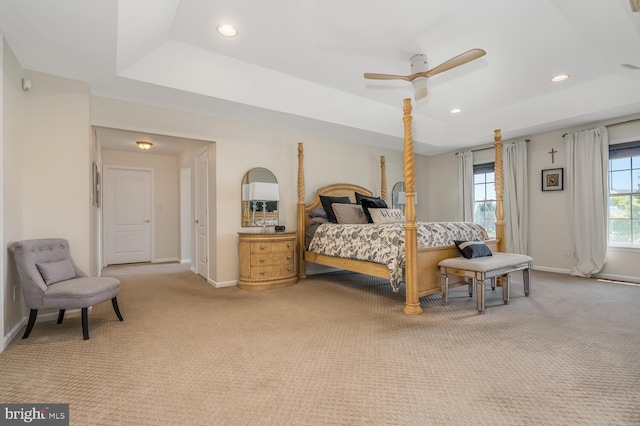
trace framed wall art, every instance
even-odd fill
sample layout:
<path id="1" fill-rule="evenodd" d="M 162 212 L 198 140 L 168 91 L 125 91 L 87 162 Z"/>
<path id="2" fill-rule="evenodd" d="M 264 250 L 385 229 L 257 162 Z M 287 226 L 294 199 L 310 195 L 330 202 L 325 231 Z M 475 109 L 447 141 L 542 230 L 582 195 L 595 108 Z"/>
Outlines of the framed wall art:
<path id="1" fill-rule="evenodd" d="M 551 169 L 542 170 L 542 191 L 561 191 L 564 189 L 564 185 L 563 168 L 557 168 Z"/>

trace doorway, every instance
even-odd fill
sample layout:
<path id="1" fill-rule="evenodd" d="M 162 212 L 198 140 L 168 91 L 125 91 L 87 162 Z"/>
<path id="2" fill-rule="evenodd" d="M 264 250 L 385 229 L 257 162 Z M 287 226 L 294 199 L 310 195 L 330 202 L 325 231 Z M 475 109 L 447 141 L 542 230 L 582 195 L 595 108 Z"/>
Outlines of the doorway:
<path id="1" fill-rule="evenodd" d="M 104 266 L 116 264 L 151 262 L 152 258 L 153 222 L 153 170 L 149 169 L 115 166 L 104 166 L 104 187 L 103 203 L 104 225 Z"/>

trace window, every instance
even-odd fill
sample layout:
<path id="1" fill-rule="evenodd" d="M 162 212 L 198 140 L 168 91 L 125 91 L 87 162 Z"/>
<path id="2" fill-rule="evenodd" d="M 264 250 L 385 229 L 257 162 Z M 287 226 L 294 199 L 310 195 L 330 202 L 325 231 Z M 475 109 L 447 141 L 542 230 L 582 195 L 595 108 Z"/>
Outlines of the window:
<path id="1" fill-rule="evenodd" d="M 640 245 L 640 141 L 610 146 L 609 153 L 609 243 L 625 245 Z"/>
<path id="2" fill-rule="evenodd" d="M 474 177 L 473 181 L 474 187 L 474 222 L 479 224 L 485 228 L 490 237 L 496 238 L 496 226 L 495 228 L 496 217 L 495 213 L 496 207 L 495 177 L 494 168 L 494 163 L 480 164 L 474 166 Z"/>

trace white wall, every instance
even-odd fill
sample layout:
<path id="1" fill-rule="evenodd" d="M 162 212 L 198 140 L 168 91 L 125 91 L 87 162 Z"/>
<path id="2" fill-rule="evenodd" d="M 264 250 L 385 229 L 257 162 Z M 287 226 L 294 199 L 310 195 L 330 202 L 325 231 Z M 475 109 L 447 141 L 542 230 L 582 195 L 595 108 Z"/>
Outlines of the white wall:
<path id="1" fill-rule="evenodd" d="M 528 147 L 530 225 L 529 240 L 529 253 L 534 259 L 534 268 L 554 272 L 569 273 L 572 265 L 572 257 L 564 255 L 567 249 L 571 253 L 572 246 L 569 225 L 567 191 L 549 192 L 541 192 L 541 170 L 561 167 L 566 169 L 566 152 L 563 134 L 628 119 L 623 117 L 617 120 L 557 131 L 532 135 Z M 428 190 L 431 203 L 428 213 L 429 220 L 439 221 L 456 220 L 458 204 L 457 164 L 454 151 L 421 159 L 421 167 L 428 168 Z M 610 248 L 607 253 L 607 262 L 599 276 L 630 281 L 640 281 L 640 250 Z M 640 137 L 640 120 L 621 125 L 613 125 L 608 127 L 610 143 Z M 474 153 L 474 163 L 482 163 L 493 160 L 493 149 Z M 553 149 L 557 151 L 554 163 L 549 152 Z M 491 131 L 487 136 L 488 142 L 494 138 Z"/>
<path id="2" fill-rule="evenodd" d="M 13 241 L 36 238 L 59 237 L 69 240 L 74 259 L 83 270 L 88 271 L 90 266 L 91 240 L 90 212 L 91 170 L 90 152 L 91 142 L 89 123 L 89 89 L 87 84 L 22 69 L 8 45 L 3 43 L 3 108 L 2 112 L 3 156 L 3 240 L 5 245 Z M 13 260 L 5 252 L 3 259 L 3 297 L 4 341 L 11 337 L 24 320 L 25 310 L 19 293 L 13 303 L 13 287 L 19 283 Z M 31 92 L 22 92 L 21 81 L 23 77 L 33 80 Z"/>
<path id="3" fill-rule="evenodd" d="M 0 197 L 2 208 L 0 213 L 2 217 L 0 234 L 5 248 L 9 243 L 21 239 L 22 233 L 22 202 L 21 179 L 22 157 L 20 144 L 22 139 L 23 123 L 22 119 L 24 93 L 21 88 L 22 69 L 8 44 L 3 39 L 1 61 L 2 79 L 0 89 L 2 96 L 0 128 L 2 168 L 0 179 L 2 183 L 2 193 Z M 0 323 L 4 338 L 0 350 L 5 347 L 7 335 L 12 332 L 24 317 L 25 311 L 14 262 L 5 249 L 0 267 L 0 272 L 3 278 L 0 296 L 0 306 L 1 314 Z M 18 286 L 15 301 L 13 300 L 14 286 Z"/>
<path id="4" fill-rule="evenodd" d="M 154 247 L 153 251 L 154 257 L 151 261 L 162 262 L 179 260 L 180 242 L 179 237 L 180 227 L 179 216 L 180 212 L 179 203 L 179 177 L 178 156 L 157 155 L 147 152 L 136 153 L 103 149 L 101 154 L 103 166 L 123 166 L 153 169 L 153 187 Z"/>
<path id="5" fill-rule="evenodd" d="M 91 97 L 92 125 L 137 130 L 215 142 L 210 149 L 210 201 L 210 265 L 209 280 L 221 286 L 238 280 L 237 233 L 244 230 L 241 226 L 241 199 L 240 186 L 244 173 L 254 167 L 265 167 L 272 171 L 278 180 L 282 197 L 280 221 L 289 230 L 296 230 L 297 178 L 297 142 L 304 142 L 307 203 L 312 198 L 312 191 L 324 185 L 340 181 L 354 183 L 373 189 L 378 194 L 380 190 L 380 155 L 386 155 L 388 189 L 394 183 L 402 180 L 402 152 L 383 149 L 297 133 L 285 130 L 253 125 L 239 122 L 98 97 Z"/>

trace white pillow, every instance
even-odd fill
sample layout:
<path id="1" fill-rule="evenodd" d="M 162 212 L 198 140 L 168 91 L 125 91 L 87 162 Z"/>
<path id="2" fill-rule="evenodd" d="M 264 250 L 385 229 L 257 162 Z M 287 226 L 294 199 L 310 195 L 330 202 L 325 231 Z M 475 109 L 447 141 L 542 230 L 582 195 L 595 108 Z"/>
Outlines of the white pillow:
<path id="1" fill-rule="evenodd" d="M 374 224 L 391 223 L 406 223 L 406 219 L 401 209 L 368 208 L 372 218 Z"/>

